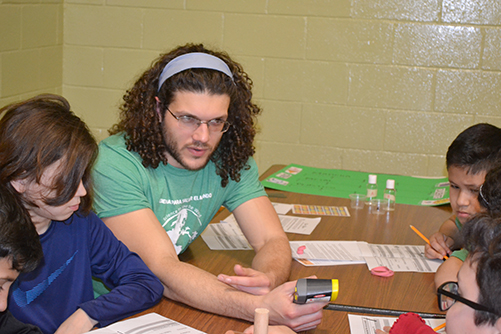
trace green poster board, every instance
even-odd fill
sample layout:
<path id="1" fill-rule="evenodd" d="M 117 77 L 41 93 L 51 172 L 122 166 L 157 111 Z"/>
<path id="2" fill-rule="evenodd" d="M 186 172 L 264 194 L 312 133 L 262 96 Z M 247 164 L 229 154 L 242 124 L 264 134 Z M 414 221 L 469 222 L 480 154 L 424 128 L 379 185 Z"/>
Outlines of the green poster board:
<path id="1" fill-rule="evenodd" d="M 278 190 L 317 195 L 345 198 L 349 198 L 349 194 L 355 193 L 366 194 L 366 187 L 368 180 L 368 175 L 373 173 L 333 169 L 323 169 L 291 164 L 262 181 L 262 183 L 265 187 Z M 377 174 L 378 195 L 377 198 L 383 198 L 383 192 L 386 186 L 386 179 L 395 179 L 396 199 L 396 203 L 405 204 L 429 206 L 435 206 L 449 203 L 449 185 L 447 177 L 434 178 L 418 177 L 384 174 Z"/>

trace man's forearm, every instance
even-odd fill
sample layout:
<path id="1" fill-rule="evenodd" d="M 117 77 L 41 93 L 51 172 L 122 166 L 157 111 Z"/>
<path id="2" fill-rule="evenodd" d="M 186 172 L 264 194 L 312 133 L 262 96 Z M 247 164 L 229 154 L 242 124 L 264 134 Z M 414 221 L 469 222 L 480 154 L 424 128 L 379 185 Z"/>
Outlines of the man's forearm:
<path id="1" fill-rule="evenodd" d="M 238 290 L 217 280 L 217 277 L 199 268 L 183 262 L 179 262 L 174 265 L 170 265 L 162 270 L 162 272 L 155 272 L 164 285 L 164 296 L 170 299 L 178 301 L 201 310 L 225 316 L 237 318 L 249 321 L 253 320 L 253 310 L 257 307 L 259 297 Z M 168 271 L 164 269 L 169 267 Z"/>
<path id="2" fill-rule="evenodd" d="M 251 321 L 254 317 L 254 310 L 259 307 L 267 308 L 270 312 L 269 324 L 277 324 L 286 325 L 297 331 L 307 330 L 316 327 L 322 318 L 322 309 L 325 303 L 311 303 L 303 305 L 293 304 L 293 297 L 295 282 L 286 282 L 264 295 L 256 295 L 235 289 L 231 286 L 217 280 L 215 276 L 189 264 L 182 262 L 168 263 L 158 275 L 165 285 L 164 295 L 169 298 L 186 304 L 201 310 L 225 316 Z"/>
<path id="3" fill-rule="evenodd" d="M 289 279 L 290 274 L 292 258 L 288 239 L 281 237 L 269 241 L 260 249 L 257 252 L 252 264 L 253 269 L 263 272 L 270 278 L 271 284 L 271 290 Z"/>

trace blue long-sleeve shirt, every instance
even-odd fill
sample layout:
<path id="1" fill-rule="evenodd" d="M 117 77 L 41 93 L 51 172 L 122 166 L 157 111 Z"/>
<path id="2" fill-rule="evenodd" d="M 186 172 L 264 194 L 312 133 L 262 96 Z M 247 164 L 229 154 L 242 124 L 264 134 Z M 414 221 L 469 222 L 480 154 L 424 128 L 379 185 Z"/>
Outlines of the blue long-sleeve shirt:
<path id="1" fill-rule="evenodd" d="M 45 333 L 52 333 L 72 314 L 80 307 L 87 315 L 98 322 L 100 326 L 104 326 L 151 307 L 159 301 L 163 292 L 163 287 L 159 280 L 147 267 L 137 254 L 131 252 L 113 234 L 95 214 L 92 213 L 85 217 L 74 214 L 65 222 L 53 221 L 46 232 L 40 236 L 44 257 L 41 263 L 33 272 L 21 274 L 11 288 L 9 299 L 9 309 L 18 320 L 38 326 Z M 110 293 L 94 299 L 92 283 L 92 276 L 99 278 L 112 289 Z"/>

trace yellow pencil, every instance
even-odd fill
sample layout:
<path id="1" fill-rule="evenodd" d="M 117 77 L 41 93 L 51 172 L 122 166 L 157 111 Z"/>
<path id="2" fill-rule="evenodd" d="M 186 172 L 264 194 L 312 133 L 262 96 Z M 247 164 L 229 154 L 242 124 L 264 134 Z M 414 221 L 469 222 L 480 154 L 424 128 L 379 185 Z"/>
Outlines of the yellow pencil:
<path id="1" fill-rule="evenodd" d="M 440 330 L 446 326 L 446 325 L 445 321 L 444 323 L 432 329 L 436 332 Z"/>
<path id="2" fill-rule="evenodd" d="M 411 229 L 419 236 L 428 244 L 431 246 L 431 245 L 428 239 L 418 230 L 412 225 L 410 225 Z M 444 256 L 445 259 L 448 259 L 448 256 Z"/>

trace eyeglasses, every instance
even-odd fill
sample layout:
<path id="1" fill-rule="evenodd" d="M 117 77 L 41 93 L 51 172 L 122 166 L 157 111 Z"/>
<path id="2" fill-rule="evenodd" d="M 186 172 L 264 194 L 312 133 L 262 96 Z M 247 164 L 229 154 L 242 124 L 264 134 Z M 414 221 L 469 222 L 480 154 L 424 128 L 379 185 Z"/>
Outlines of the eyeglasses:
<path id="1" fill-rule="evenodd" d="M 230 128 L 231 123 L 220 119 L 214 119 L 206 121 L 203 121 L 195 117 L 186 115 L 182 116 L 177 116 L 172 113 L 168 108 L 166 108 L 169 112 L 179 123 L 182 127 L 186 129 L 191 131 L 195 131 L 202 124 L 206 124 L 210 132 L 225 132 Z"/>
<path id="2" fill-rule="evenodd" d="M 484 201 L 488 209 L 489 205 L 489 203 L 486 199 L 482 191 L 483 183 L 480 187 L 479 192 L 479 194 L 481 198 L 482 201 L 483 199 L 483 203 Z"/>
<path id="3" fill-rule="evenodd" d="M 442 311 L 447 311 L 457 301 L 458 301 L 474 309 L 479 311 L 483 311 L 491 313 L 496 314 L 495 312 L 484 306 L 470 300 L 466 299 L 462 297 L 458 294 L 458 282 L 445 282 L 437 289 L 439 309 Z"/>

